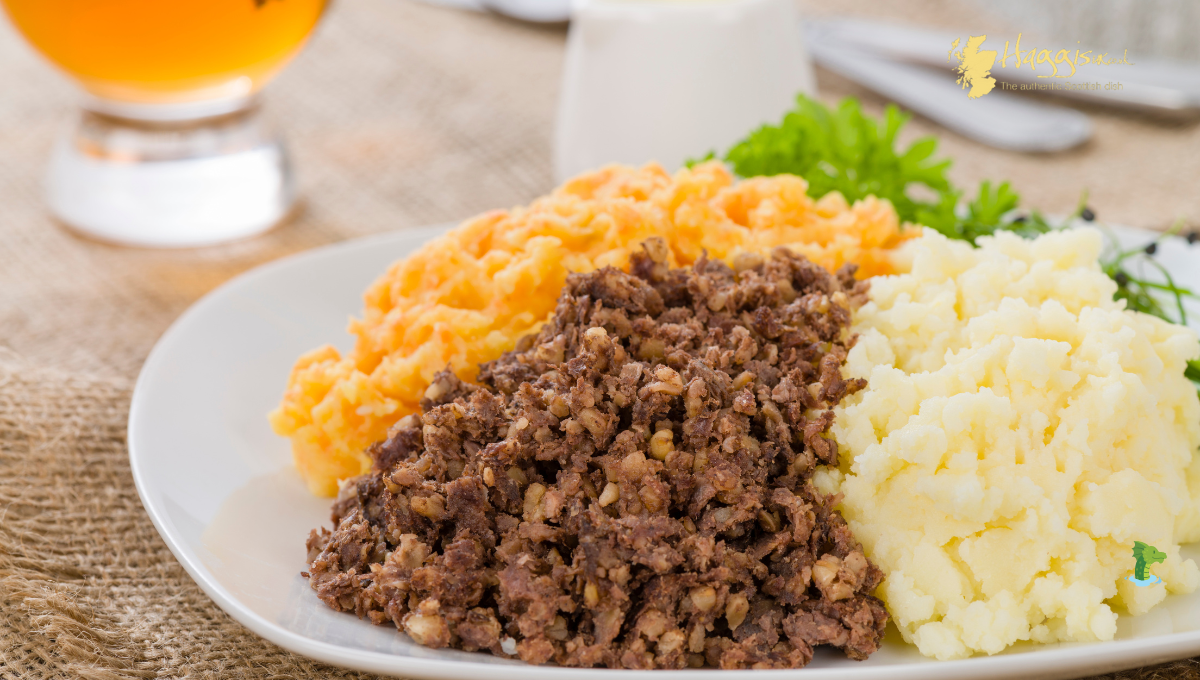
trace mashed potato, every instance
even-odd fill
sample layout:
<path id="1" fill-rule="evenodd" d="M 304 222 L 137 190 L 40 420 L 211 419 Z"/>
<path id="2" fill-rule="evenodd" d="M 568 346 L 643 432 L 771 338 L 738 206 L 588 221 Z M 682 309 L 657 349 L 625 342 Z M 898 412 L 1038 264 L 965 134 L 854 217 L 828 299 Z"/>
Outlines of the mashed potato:
<path id="1" fill-rule="evenodd" d="M 479 363 L 497 358 L 521 337 L 536 331 L 552 311 L 568 271 L 587 272 L 606 265 L 626 266 L 630 252 L 649 236 L 664 236 L 672 248 L 672 266 L 691 264 L 706 249 L 711 257 L 728 259 L 743 251 L 764 251 L 782 244 L 833 270 L 847 262 L 859 263 L 862 277 L 896 271 L 896 246 L 915 231 L 903 232 L 891 204 L 870 198 L 851 206 L 836 192 L 816 201 L 807 196 L 805 180 L 794 176 L 756 178 L 736 183 L 720 163 L 710 163 L 670 176 L 655 164 L 639 169 L 613 166 L 575 179 L 529 207 L 483 214 L 397 263 L 366 292 L 363 318 L 350 323 L 358 344 L 346 358 L 328 345 L 298 359 L 280 406 L 270 417 L 277 433 L 291 438 L 296 465 L 315 494 L 334 495 L 339 480 L 365 472 L 370 466 L 363 449 L 384 437 L 388 427 L 416 409 L 434 374 L 449 365 L 464 379 L 473 379 Z"/>
<path id="2" fill-rule="evenodd" d="M 844 493 L 843 511 L 854 533 L 887 576 L 879 591 L 902 634 L 926 655 L 944 659 L 998 652 L 1022 639 L 1039 642 L 1105 640 L 1114 637 L 1118 609 L 1142 614 L 1172 592 L 1192 592 L 1200 582 L 1196 563 L 1180 558 L 1179 543 L 1200 540 L 1200 472 L 1196 453 L 1200 440 L 1200 401 L 1182 371 L 1200 349 L 1193 331 L 1132 311 L 1113 301 L 1114 283 L 1097 268 L 1101 234 L 1086 228 L 1026 241 L 1007 233 L 983 241 L 979 250 L 930 232 L 907 245 L 914 253 L 912 273 L 873 280 L 870 302 L 858 312 L 854 329 L 861 335 L 845 366 L 849 376 L 869 378 L 869 387 L 842 403 L 833 430 L 842 448 L 841 470 L 827 470 L 817 486 Z M 1135 566 L 1131 548 L 1137 539 L 1167 552 L 1167 560 L 1150 568 L 1164 583 L 1140 588 L 1125 580 Z"/>

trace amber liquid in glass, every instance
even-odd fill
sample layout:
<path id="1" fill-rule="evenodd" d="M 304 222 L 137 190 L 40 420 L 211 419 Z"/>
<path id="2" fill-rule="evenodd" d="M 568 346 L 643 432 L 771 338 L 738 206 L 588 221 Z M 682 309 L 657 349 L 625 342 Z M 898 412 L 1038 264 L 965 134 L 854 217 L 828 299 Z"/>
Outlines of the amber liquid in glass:
<path id="1" fill-rule="evenodd" d="M 19 31 L 47 58 L 77 79 L 87 90 L 97 97 L 134 103 L 169 103 L 228 97 L 245 97 L 255 92 L 297 52 L 325 9 L 326 0 L 0 0 Z"/>

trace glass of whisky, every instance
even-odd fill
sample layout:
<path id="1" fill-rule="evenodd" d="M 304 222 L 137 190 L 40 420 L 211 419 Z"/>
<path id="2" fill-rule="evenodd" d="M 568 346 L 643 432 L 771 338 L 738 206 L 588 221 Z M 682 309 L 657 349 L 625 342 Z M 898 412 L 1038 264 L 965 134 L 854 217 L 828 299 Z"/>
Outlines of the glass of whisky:
<path id="1" fill-rule="evenodd" d="M 301 48 L 326 8 L 327 0 L 0 0 L 10 19 L 31 45 L 81 87 L 82 111 L 54 147 L 47 180 L 47 201 L 54 216 L 80 233 L 109 242 L 156 247 L 201 246 L 250 236 L 271 228 L 289 213 L 295 197 L 292 170 L 282 142 L 260 113 L 258 92 Z"/>

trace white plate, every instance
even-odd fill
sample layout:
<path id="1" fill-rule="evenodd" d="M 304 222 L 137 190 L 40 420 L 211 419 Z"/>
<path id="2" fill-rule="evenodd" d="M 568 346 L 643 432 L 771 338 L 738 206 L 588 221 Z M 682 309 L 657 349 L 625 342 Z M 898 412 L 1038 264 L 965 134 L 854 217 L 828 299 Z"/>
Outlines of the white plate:
<path id="1" fill-rule="evenodd" d="M 664 676 L 656 671 L 580 670 L 530 666 L 484 654 L 428 649 L 414 644 L 392 627 L 374 626 L 347 613 L 334 612 L 319 601 L 299 572 L 306 567 L 304 542 L 309 530 L 329 521 L 329 500 L 311 497 L 292 465 L 287 441 L 270 431 L 265 414 L 277 404 L 293 361 L 304 352 L 330 341 L 351 348 L 345 329 L 348 317 L 361 311 L 363 289 L 388 266 L 445 227 L 401 232 L 325 247 L 265 265 L 223 285 L 190 308 L 161 338 L 143 367 L 131 403 L 128 442 L 133 475 L 144 504 L 157 529 L 189 574 L 221 608 L 254 632 L 287 649 L 328 663 L 369 671 L 421 678 L 486 678 L 498 680 Z M 1174 596 L 1141 618 L 1121 617 L 1116 641 L 1090 644 L 1023 645 L 999 655 L 947 662 L 924 659 L 891 628 L 884 647 L 865 662 L 852 662 L 833 652 L 819 650 L 810 667 L 797 671 L 723 671 L 723 680 L 793 676 L 807 680 L 979 678 L 1067 678 L 1105 672 L 1200 654 L 1200 595 Z M 1198 253 L 1176 239 L 1160 248 L 1158 258 L 1186 285 L 1200 288 Z M 671 672 L 674 680 L 712 678 L 713 670 Z M 1153 236 L 1122 229 L 1121 236 L 1139 244 Z M 1184 555 L 1200 558 L 1195 545 Z"/>

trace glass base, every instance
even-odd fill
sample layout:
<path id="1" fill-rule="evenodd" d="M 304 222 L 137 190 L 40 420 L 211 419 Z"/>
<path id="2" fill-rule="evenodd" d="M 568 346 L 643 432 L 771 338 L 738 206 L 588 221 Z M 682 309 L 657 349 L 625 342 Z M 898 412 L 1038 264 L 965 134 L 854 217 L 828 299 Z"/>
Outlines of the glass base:
<path id="1" fill-rule="evenodd" d="M 111 242 L 152 247 L 186 247 L 203 246 L 246 237 L 268 230 L 286 216 L 294 203 L 295 193 L 290 162 L 280 138 L 266 126 L 257 106 L 220 116 L 185 121 L 135 120 L 86 111 L 58 142 L 53 153 L 47 184 L 49 206 L 54 215 L 81 233 Z"/>

